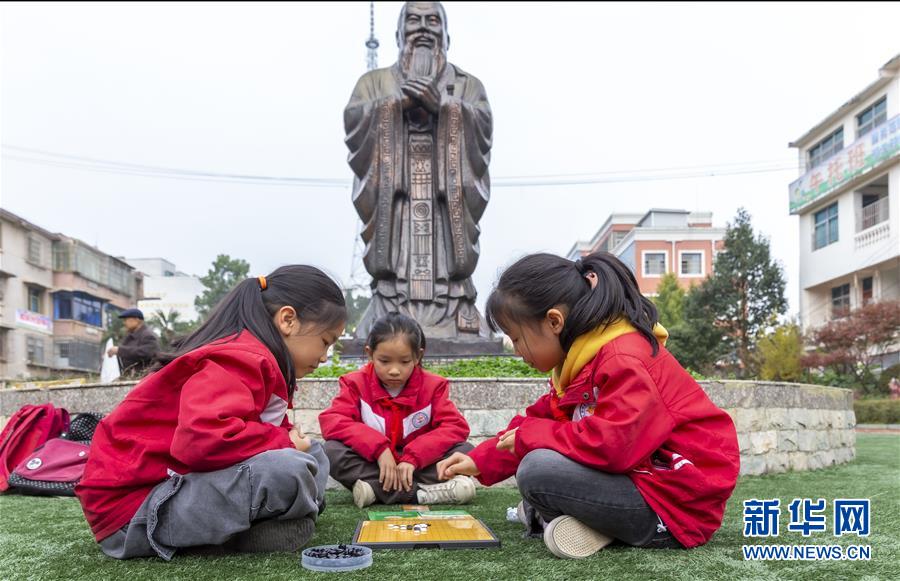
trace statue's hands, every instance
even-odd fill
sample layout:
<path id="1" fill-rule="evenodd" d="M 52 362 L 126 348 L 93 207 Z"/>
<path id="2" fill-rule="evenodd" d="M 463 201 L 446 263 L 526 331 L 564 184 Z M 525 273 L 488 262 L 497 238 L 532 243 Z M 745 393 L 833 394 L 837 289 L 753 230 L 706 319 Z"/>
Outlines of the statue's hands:
<path id="1" fill-rule="evenodd" d="M 419 103 L 423 107 L 432 114 L 437 115 L 439 111 L 441 98 L 437 89 L 432 82 L 425 81 L 418 79 L 408 81 L 401 86 L 401 89 L 406 96 L 410 97 Z"/>

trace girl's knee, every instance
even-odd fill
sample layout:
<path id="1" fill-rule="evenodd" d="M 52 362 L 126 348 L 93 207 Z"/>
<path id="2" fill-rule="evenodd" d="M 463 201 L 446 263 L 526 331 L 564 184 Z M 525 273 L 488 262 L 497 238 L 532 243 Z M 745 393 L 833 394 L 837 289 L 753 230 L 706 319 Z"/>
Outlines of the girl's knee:
<path id="1" fill-rule="evenodd" d="M 544 483 L 555 481 L 558 477 L 558 471 L 555 467 L 564 456 L 552 450 L 546 449 L 537 449 L 528 453 L 521 461 L 516 473 L 516 481 L 520 491 L 529 490 Z"/>
<path id="2" fill-rule="evenodd" d="M 293 449 L 284 449 L 267 451 L 254 457 L 251 467 L 251 471 L 266 480 L 276 479 L 281 480 L 302 477 L 306 471 L 315 474 L 318 470 L 317 462 L 309 454 Z"/>

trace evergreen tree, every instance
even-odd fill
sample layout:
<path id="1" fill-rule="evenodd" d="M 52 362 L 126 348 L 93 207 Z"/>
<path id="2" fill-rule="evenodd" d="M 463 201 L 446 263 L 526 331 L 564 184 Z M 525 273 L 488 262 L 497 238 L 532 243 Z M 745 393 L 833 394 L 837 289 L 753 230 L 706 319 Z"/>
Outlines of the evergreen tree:
<path id="1" fill-rule="evenodd" d="M 218 255 L 212 266 L 206 275 L 200 279 L 206 289 L 201 295 L 195 299 L 195 305 L 202 320 L 204 320 L 218 303 L 231 289 L 248 276 L 249 268 L 249 263 L 241 259 L 232 259 L 229 255 Z"/>

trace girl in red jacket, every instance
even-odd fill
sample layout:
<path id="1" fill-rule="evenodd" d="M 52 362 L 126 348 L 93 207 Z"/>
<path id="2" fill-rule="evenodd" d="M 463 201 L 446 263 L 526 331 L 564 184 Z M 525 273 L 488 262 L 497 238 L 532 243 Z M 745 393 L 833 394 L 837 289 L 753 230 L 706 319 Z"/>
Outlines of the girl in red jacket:
<path id="1" fill-rule="evenodd" d="M 640 293 L 632 271 L 611 254 L 599 252 L 573 262 L 550 254 L 527 255 L 504 272 L 488 300 L 486 312 L 491 328 L 504 330 L 528 365 L 545 372 L 553 371 L 549 392 L 509 423 L 508 428 L 467 455 L 457 453 L 437 465 L 442 479 L 461 474 L 474 475 L 488 486 L 514 475 L 524 500 L 519 506 L 520 519 L 532 533 L 541 532 L 548 549 L 557 557 L 578 558 L 589 556 L 616 539 L 637 547 L 692 547 L 706 543 L 720 526 L 727 501 L 733 491 L 739 470 L 739 454 L 735 428 L 729 415 L 714 405 L 696 382 L 663 347 L 667 334 L 657 323 L 657 308 Z"/>
<path id="2" fill-rule="evenodd" d="M 423 370 L 419 364 L 424 354 L 425 338 L 419 323 L 407 316 L 395 312 L 377 320 L 367 338 L 365 351 L 370 361 L 364 368 L 340 377 L 340 391 L 328 409 L 320 414 L 319 419 L 333 478 L 353 491 L 354 502 L 360 509 L 377 501 L 383 504 L 406 503 L 467 503 L 475 497 L 475 485 L 468 476 L 458 475 L 445 482 L 438 481 L 435 462 L 453 453 L 469 452 L 474 448 L 465 441 L 470 433 L 467 422 L 449 398 L 449 387 L 446 379 Z"/>
<path id="3" fill-rule="evenodd" d="M 313 442 L 288 420 L 287 411 L 296 387 L 296 380 L 313 371 L 343 330 L 346 314 L 342 291 L 320 270 L 307 266 L 284 266 L 265 276 L 242 281 L 223 299 L 200 328 L 175 345 L 175 352 L 160 357 L 160 367 L 136 386 L 96 430 L 84 476 L 76 491 L 92 531 L 105 554 L 117 558 L 157 555 L 168 561 L 180 549 L 203 546 L 216 552 L 295 551 L 304 545 L 312 534 L 316 518 L 323 508 L 329 463 L 320 443 Z"/>

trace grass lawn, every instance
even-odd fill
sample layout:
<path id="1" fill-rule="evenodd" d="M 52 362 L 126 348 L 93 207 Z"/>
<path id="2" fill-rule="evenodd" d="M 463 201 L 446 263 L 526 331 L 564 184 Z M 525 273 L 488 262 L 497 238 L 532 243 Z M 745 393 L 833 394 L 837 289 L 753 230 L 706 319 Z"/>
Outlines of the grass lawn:
<path id="1" fill-rule="evenodd" d="M 341 576 L 347 579 L 399 578 L 412 580 L 461 578 L 468 580 L 499 579 L 610 579 L 617 581 L 636 579 L 805 579 L 819 581 L 834 579 L 900 579 L 900 435 L 860 434 L 858 438 L 858 459 L 852 464 L 814 472 L 742 478 L 730 503 L 722 528 L 707 546 L 688 551 L 655 551 L 621 547 L 609 548 L 586 560 L 564 561 L 553 558 L 539 540 L 521 539 L 521 525 L 505 521 L 506 506 L 514 506 L 520 498 L 514 489 L 479 490 L 478 502 L 467 509 L 485 522 L 502 538 L 501 550 L 415 551 L 377 551 L 372 568 Z M 90 535 L 76 499 L 35 497 L 0 496 L 0 579 L 117 579 L 123 581 L 150 579 L 289 579 L 323 577 L 299 567 L 299 555 L 280 554 L 215 557 L 177 557 L 168 564 L 159 559 L 118 561 L 104 557 Z M 871 545 L 871 562 L 772 561 L 750 563 L 742 559 L 741 544 L 810 544 Z M 329 507 L 321 520 L 312 544 L 348 543 L 363 512 L 354 507 L 349 492 L 329 492 Z M 764 540 L 742 538 L 742 500 L 781 498 L 780 538 Z M 835 539 L 830 515 L 834 498 L 871 498 L 872 532 L 868 539 L 848 535 Z M 795 496 L 827 499 L 828 530 L 805 538 L 786 529 L 790 517 L 786 507 Z"/>

